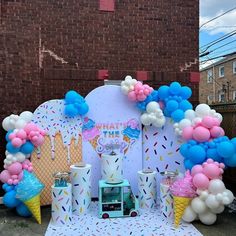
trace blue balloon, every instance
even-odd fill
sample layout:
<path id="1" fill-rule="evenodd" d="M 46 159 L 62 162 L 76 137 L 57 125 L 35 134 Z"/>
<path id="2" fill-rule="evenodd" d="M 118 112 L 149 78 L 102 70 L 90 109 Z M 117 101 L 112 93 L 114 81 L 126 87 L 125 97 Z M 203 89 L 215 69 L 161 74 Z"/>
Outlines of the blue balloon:
<path id="1" fill-rule="evenodd" d="M 179 150 L 181 155 L 185 157 L 186 158 L 190 157 L 189 156 L 188 153 L 189 155 L 189 147 L 187 143 L 185 143 L 180 146 L 180 150 Z"/>
<path id="2" fill-rule="evenodd" d="M 210 148 L 215 148 L 216 146 L 215 142 L 211 141 L 212 142 L 208 142 L 209 149 Z"/>
<path id="3" fill-rule="evenodd" d="M 171 114 L 165 107 L 163 113 L 165 117 L 171 117 Z"/>
<path id="4" fill-rule="evenodd" d="M 224 161 L 225 164 L 230 167 L 236 167 L 236 154 L 235 154 L 229 158 L 225 158 Z"/>
<path id="5" fill-rule="evenodd" d="M 194 140 L 192 139 L 187 142 L 191 145 L 196 145 L 197 143 L 198 142 Z"/>
<path id="6" fill-rule="evenodd" d="M 10 130 L 6 133 L 5 138 L 7 142 L 10 142 L 9 136 L 13 131 L 14 130 Z"/>
<path id="7" fill-rule="evenodd" d="M 165 85 L 161 86 L 158 90 L 158 95 L 161 100 L 163 100 L 169 96 L 169 87 Z"/>
<path id="8" fill-rule="evenodd" d="M 217 150 L 218 154 L 224 158 L 228 158 L 232 156 L 235 153 L 234 146 L 230 141 L 224 141 L 220 143 L 219 143 L 217 147 Z"/>
<path id="9" fill-rule="evenodd" d="M 83 101 L 84 99 L 82 96 L 75 91 L 73 90 L 71 90 L 67 92 L 65 96 L 65 100 L 67 104 L 74 103 L 74 102 Z"/>
<path id="10" fill-rule="evenodd" d="M 158 91 L 157 90 L 153 90 L 153 92 L 148 96 L 151 96 L 151 101 L 158 101 L 159 100 L 158 95 Z"/>
<path id="11" fill-rule="evenodd" d="M 19 204 L 16 208 L 16 212 L 17 210 L 18 215 L 25 217 L 29 217 L 33 215 L 32 214 L 24 203 Z"/>
<path id="12" fill-rule="evenodd" d="M 74 116 L 78 115 L 78 109 L 73 105 L 75 104 L 69 104 L 65 106 L 65 112 L 64 110 L 65 114 L 66 115 L 69 117 L 76 117 Z"/>
<path id="13" fill-rule="evenodd" d="M 3 202 L 5 206 L 9 208 L 13 208 L 20 204 L 20 202 L 16 197 L 16 192 L 15 190 L 11 190 L 11 191 L 5 193 L 4 197 L 3 198 Z"/>
<path id="14" fill-rule="evenodd" d="M 176 122 L 178 122 L 182 120 L 183 118 L 184 120 L 184 112 L 182 110 L 178 109 L 173 112 L 171 114 L 172 119 Z"/>
<path id="15" fill-rule="evenodd" d="M 185 159 L 184 162 L 185 169 L 190 170 L 192 169 L 195 164 L 190 161 L 189 159 Z"/>
<path id="16" fill-rule="evenodd" d="M 190 98 L 192 94 L 192 90 L 188 87 L 187 86 L 183 86 L 182 88 L 181 86 L 180 95 L 183 99 L 189 99 Z"/>
<path id="17" fill-rule="evenodd" d="M 214 160 L 214 161 L 221 162 L 222 158 L 219 156 L 216 148 L 211 148 L 207 150 L 207 154 L 206 154 L 208 159 L 209 158 L 210 158 Z"/>
<path id="18" fill-rule="evenodd" d="M 6 150 L 11 153 L 16 153 L 20 151 L 20 148 L 17 148 L 13 146 L 11 142 L 8 142 L 6 146 Z"/>
<path id="19" fill-rule="evenodd" d="M 80 115 L 84 115 L 88 112 L 89 108 L 87 102 L 86 104 L 85 102 L 81 104 L 78 109 L 78 114 Z"/>
<path id="20" fill-rule="evenodd" d="M 29 141 L 26 142 L 26 143 L 21 146 L 20 151 L 25 154 L 31 154 L 32 153 L 34 149 L 34 145 Z"/>
<path id="21" fill-rule="evenodd" d="M 234 146 L 236 152 L 236 137 L 231 139 L 231 142 Z"/>
<path id="22" fill-rule="evenodd" d="M 197 164 L 201 164 L 205 161 L 206 157 L 206 152 L 204 148 L 199 145 L 195 145 L 195 146 L 190 147 L 189 152 L 189 158 L 192 163 Z"/>
<path id="23" fill-rule="evenodd" d="M 14 185 L 10 185 L 6 183 L 5 182 L 2 186 L 3 190 L 6 192 L 8 192 L 15 189 L 15 186 Z"/>
<path id="24" fill-rule="evenodd" d="M 176 110 L 177 108 L 178 110 L 179 105 L 177 101 L 173 100 L 169 100 L 166 105 L 166 108 L 170 113 Z"/>
<path id="25" fill-rule="evenodd" d="M 180 93 L 181 91 L 181 85 L 177 82 L 172 82 L 170 85 L 170 87 L 169 92 L 174 95 L 176 95 Z"/>
<path id="26" fill-rule="evenodd" d="M 193 108 L 192 104 L 187 100 L 182 100 L 179 105 L 179 109 L 183 110 L 184 111 L 188 110 L 192 110 Z"/>

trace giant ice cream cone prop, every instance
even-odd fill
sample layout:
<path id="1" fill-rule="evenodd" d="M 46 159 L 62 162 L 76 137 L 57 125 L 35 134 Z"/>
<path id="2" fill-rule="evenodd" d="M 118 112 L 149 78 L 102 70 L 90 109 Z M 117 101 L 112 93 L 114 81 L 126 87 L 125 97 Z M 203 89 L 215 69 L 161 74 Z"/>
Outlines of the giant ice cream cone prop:
<path id="1" fill-rule="evenodd" d="M 99 136 L 100 138 L 100 132 L 96 126 L 95 127 L 95 122 L 87 117 L 85 117 L 83 121 L 82 134 L 82 136 L 85 141 L 89 141 L 92 146 L 96 152 L 97 145 L 98 147 L 98 141 L 97 143 Z"/>
<path id="2" fill-rule="evenodd" d="M 170 190 L 173 196 L 174 202 L 174 221 L 175 227 L 178 227 L 185 210 L 190 203 L 193 197 L 196 196 L 196 189 L 194 186 L 192 182 L 192 177 L 189 171 L 187 171 L 184 178 L 176 180 L 171 186 Z"/>
<path id="3" fill-rule="evenodd" d="M 16 192 L 16 197 L 22 201 L 28 208 L 39 224 L 41 224 L 41 219 L 40 200 L 40 194 L 44 186 L 38 179 L 35 175 L 27 171 L 24 171 L 22 181 L 18 184 Z"/>

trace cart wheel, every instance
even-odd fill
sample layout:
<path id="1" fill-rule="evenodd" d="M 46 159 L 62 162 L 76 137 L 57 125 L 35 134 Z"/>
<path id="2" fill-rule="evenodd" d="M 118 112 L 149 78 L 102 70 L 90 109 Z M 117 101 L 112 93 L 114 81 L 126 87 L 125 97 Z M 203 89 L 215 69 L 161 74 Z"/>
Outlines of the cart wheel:
<path id="1" fill-rule="evenodd" d="M 109 214 L 105 213 L 102 215 L 103 220 L 104 219 L 105 219 L 109 218 Z"/>
<path id="2" fill-rule="evenodd" d="M 132 211 L 130 215 L 132 217 L 136 217 L 137 216 L 137 212 L 136 211 Z"/>

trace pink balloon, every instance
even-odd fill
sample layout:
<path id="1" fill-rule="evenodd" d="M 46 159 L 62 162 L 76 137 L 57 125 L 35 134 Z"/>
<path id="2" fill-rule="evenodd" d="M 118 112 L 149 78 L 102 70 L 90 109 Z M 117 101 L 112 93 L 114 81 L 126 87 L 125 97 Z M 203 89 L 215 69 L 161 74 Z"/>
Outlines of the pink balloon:
<path id="1" fill-rule="evenodd" d="M 197 173 L 193 178 L 193 184 L 194 184 L 196 188 L 201 189 L 207 189 L 209 185 L 209 179 L 202 173 Z"/>
<path id="2" fill-rule="evenodd" d="M 20 147 L 23 143 L 22 139 L 18 138 L 13 138 L 11 142 L 14 147 Z"/>
<path id="3" fill-rule="evenodd" d="M 220 126 L 221 122 L 216 118 L 215 117 L 211 119 L 213 119 L 213 122 L 214 126 Z"/>
<path id="4" fill-rule="evenodd" d="M 128 93 L 128 96 L 129 100 L 134 101 L 136 101 L 136 95 L 134 91 L 132 91 Z"/>
<path id="5" fill-rule="evenodd" d="M 14 133 L 12 133 L 8 136 L 10 140 L 14 139 L 16 136 L 16 134 Z"/>
<path id="6" fill-rule="evenodd" d="M 7 183 L 10 185 L 14 184 L 13 183 L 13 180 L 12 179 L 8 179 Z"/>
<path id="7" fill-rule="evenodd" d="M 207 128 L 199 126 L 200 127 L 195 128 L 193 131 L 193 139 L 199 142 L 205 142 L 209 140 L 210 136 L 210 132 Z"/>
<path id="8" fill-rule="evenodd" d="M 20 180 L 16 179 L 14 180 L 13 181 L 13 185 L 16 185 L 20 182 L 18 181 Z"/>
<path id="9" fill-rule="evenodd" d="M 8 171 L 9 170 L 3 170 L 0 174 L 0 181 L 3 183 L 7 183 L 8 181 L 11 177 Z"/>
<path id="10" fill-rule="evenodd" d="M 17 174 L 21 173 L 22 169 L 22 164 L 18 162 L 14 162 L 14 163 L 9 166 L 8 165 L 8 170 L 11 175 L 19 175 Z"/>
<path id="11" fill-rule="evenodd" d="M 220 177 L 221 176 L 221 172 L 219 167 L 216 164 L 212 163 L 208 163 L 208 164 L 204 166 L 203 170 L 203 174 L 204 174 L 210 179 L 216 179 Z"/>
<path id="12" fill-rule="evenodd" d="M 141 82 L 137 82 L 134 87 L 135 90 L 139 90 L 143 88 L 143 84 Z"/>
<path id="13" fill-rule="evenodd" d="M 27 135 L 32 131 L 37 131 L 38 129 L 38 128 L 35 124 L 31 122 L 31 123 L 26 124 L 26 127 L 25 125 L 24 130 L 27 134 Z"/>
<path id="14" fill-rule="evenodd" d="M 224 136 L 225 132 L 224 131 L 221 127 L 215 126 L 214 126 L 210 129 L 210 133 L 212 138 L 216 138 L 222 136 Z"/>
<path id="15" fill-rule="evenodd" d="M 202 120 L 202 125 L 207 128 L 211 128 L 215 125 L 213 124 L 215 123 L 213 118 L 209 116 L 205 116 Z"/>
<path id="16" fill-rule="evenodd" d="M 184 140 L 188 140 L 192 139 L 193 135 L 193 127 L 189 126 L 187 127 L 186 127 L 183 129 L 182 136 Z"/>
<path id="17" fill-rule="evenodd" d="M 191 170 L 191 175 L 193 176 L 197 174 L 198 173 L 202 173 L 203 169 L 201 165 L 195 165 Z"/>
<path id="18" fill-rule="evenodd" d="M 26 139 L 27 137 L 27 136 L 26 132 L 22 129 L 20 130 L 16 133 L 16 136 L 21 139 Z"/>
<path id="19" fill-rule="evenodd" d="M 18 175 L 18 179 L 21 180 L 23 177 L 23 171 Z"/>

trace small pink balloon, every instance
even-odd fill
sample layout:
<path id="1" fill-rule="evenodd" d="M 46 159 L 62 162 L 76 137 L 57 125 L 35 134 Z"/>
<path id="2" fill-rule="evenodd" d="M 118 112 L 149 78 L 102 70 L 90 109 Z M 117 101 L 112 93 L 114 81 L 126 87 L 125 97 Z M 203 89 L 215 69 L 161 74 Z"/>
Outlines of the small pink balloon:
<path id="1" fill-rule="evenodd" d="M 212 128 L 214 125 L 214 119 L 213 118 L 209 116 L 205 116 L 202 120 L 202 125 L 206 128 Z"/>
<path id="2" fill-rule="evenodd" d="M 29 166 L 31 167 L 28 167 L 28 171 L 31 172 L 33 171 L 33 167 Z"/>
<path id="3" fill-rule="evenodd" d="M 216 179 L 220 177 L 221 173 L 220 168 L 216 165 L 214 163 L 210 163 L 206 165 L 205 165 L 203 169 L 203 174 L 204 174 L 210 179 Z"/>
<path id="4" fill-rule="evenodd" d="M 8 165 L 8 170 L 11 175 L 19 175 L 17 174 L 21 173 L 22 169 L 22 164 L 18 162 L 14 162 L 14 163 L 9 166 Z"/>
<path id="5" fill-rule="evenodd" d="M 215 117 L 211 119 L 213 119 L 213 122 L 214 126 L 220 126 L 221 122 L 216 118 Z"/>
<path id="6" fill-rule="evenodd" d="M 194 184 L 196 188 L 201 189 L 207 189 L 209 185 L 209 180 L 206 175 L 205 175 L 202 173 L 197 173 L 193 178 L 193 184 Z"/>
<path id="7" fill-rule="evenodd" d="M 186 127 L 183 129 L 182 136 L 184 140 L 189 140 L 193 138 L 193 127 L 189 126 L 187 127 Z"/>
<path id="8" fill-rule="evenodd" d="M 198 173 L 202 173 L 203 169 L 201 165 L 195 165 L 191 170 L 191 175 L 194 176 Z"/>
<path id="9" fill-rule="evenodd" d="M 193 131 L 193 139 L 199 142 L 205 142 L 209 140 L 210 136 L 210 132 L 207 128 L 199 126 L 200 127 L 195 128 Z"/>
<path id="10" fill-rule="evenodd" d="M 13 179 L 8 179 L 7 183 L 10 185 L 14 184 L 13 183 Z"/>
<path id="11" fill-rule="evenodd" d="M 14 133 L 12 133 L 8 136 L 10 140 L 14 139 L 16 136 L 16 134 Z"/>
<path id="12" fill-rule="evenodd" d="M 20 182 L 18 181 L 20 180 L 16 179 L 14 180 L 13 181 L 13 185 L 16 185 Z"/>
<path id="13" fill-rule="evenodd" d="M 18 179 L 18 175 L 12 175 L 11 177 L 14 181 L 14 179 Z"/>
<path id="14" fill-rule="evenodd" d="M 128 97 L 130 101 L 136 101 L 136 95 L 134 91 L 132 91 L 128 93 Z"/>
<path id="15" fill-rule="evenodd" d="M 23 177 L 23 170 L 18 176 L 18 180 L 21 180 Z"/>
<path id="16" fill-rule="evenodd" d="M 144 93 L 146 96 L 150 94 L 148 93 L 150 93 L 148 89 L 144 89 Z"/>
<path id="17" fill-rule="evenodd" d="M 210 133 L 212 138 L 216 138 L 222 136 L 224 136 L 224 131 L 221 127 L 215 126 L 210 129 Z"/>
<path id="18" fill-rule="evenodd" d="M 27 137 L 27 136 L 26 132 L 22 129 L 20 130 L 16 133 L 16 136 L 21 139 L 26 139 Z"/>
<path id="19" fill-rule="evenodd" d="M 11 141 L 12 145 L 15 147 L 20 147 L 23 143 L 22 139 L 15 137 L 17 138 L 13 138 Z"/>
<path id="20" fill-rule="evenodd" d="M 8 171 L 9 170 L 3 170 L 0 174 L 0 181 L 3 183 L 7 183 L 8 181 L 11 177 L 11 176 Z"/>
<path id="21" fill-rule="evenodd" d="M 35 131 L 36 130 L 37 132 L 38 128 L 35 124 L 31 122 L 32 123 L 28 123 L 24 128 L 24 130 L 27 134 L 28 135 L 31 131 Z"/>
<path id="22" fill-rule="evenodd" d="M 140 93 L 137 97 L 137 101 L 144 101 L 146 98 L 147 97 L 143 94 L 140 95 Z"/>

